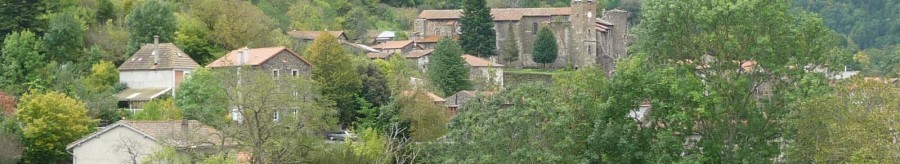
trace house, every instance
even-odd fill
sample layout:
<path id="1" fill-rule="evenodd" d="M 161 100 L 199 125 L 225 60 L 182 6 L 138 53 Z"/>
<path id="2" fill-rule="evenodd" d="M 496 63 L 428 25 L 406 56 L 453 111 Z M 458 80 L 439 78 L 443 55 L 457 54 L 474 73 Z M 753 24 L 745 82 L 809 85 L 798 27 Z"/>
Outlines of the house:
<path id="1" fill-rule="evenodd" d="M 223 146 L 230 146 L 235 145 L 234 141 L 223 140 L 220 132 L 197 121 L 193 120 L 165 121 L 137 121 L 121 120 L 71 143 L 66 146 L 66 151 L 73 155 L 73 163 L 78 164 L 128 163 L 141 162 L 151 154 L 160 150 L 166 147 L 172 147 L 179 151 L 191 150 L 198 151 L 213 151 Z"/>
<path id="2" fill-rule="evenodd" d="M 478 87 L 478 86 L 482 87 L 486 89 L 499 89 L 491 87 L 496 87 L 503 88 L 503 69 L 504 65 L 498 64 L 479 57 L 468 55 L 463 55 L 466 65 L 470 67 L 470 71 L 469 72 L 471 81 Z"/>
<path id="3" fill-rule="evenodd" d="M 559 48 L 559 55 L 557 59 L 551 66 L 556 67 L 564 67 L 568 66 L 583 67 L 590 65 L 598 65 L 609 69 L 614 68 L 615 61 L 627 55 L 628 12 L 620 10 L 597 11 L 598 0 L 572 0 L 570 7 L 548 8 L 497 8 L 491 9 L 496 38 L 495 47 L 503 47 L 510 45 L 516 45 L 520 60 L 503 64 L 516 67 L 532 67 L 540 65 L 532 60 L 533 45 L 536 38 L 536 34 L 541 26 L 550 27 L 556 37 Z M 435 36 L 446 37 L 460 34 L 462 10 L 423 10 L 414 23 L 414 40 L 434 40 Z M 497 54 L 505 54 L 506 49 L 498 49 Z"/>
<path id="4" fill-rule="evenodd" d="M 120 74 L 119 81 L 127 85 L 126 89 L 115 95 L 119 101 L 119 106 L 134 110 L 141 109 L 143 103 L 165 94 L 170 93 L 173 97 L 178 86 L 192 71 L 201 66 L 180 49 L 172 43 L 159 43 L 158 36 L 154 36 L 154 40 L 153 44 L 145 44 L 118 68 Z"/>
<path id="5" fill-rule="evenodd" d="M 374 52 L 370 53 L 367 53 L 366 56 L 367 58 L 372 59 L 385 59 L 385 60 L 390 58 L 394 53 L 388 52 Z"/>
<path id="6" fill-rule="evenodd" d="M 429 62 L 429 57 L 433 51 L 433 49 L 431 50 L 414 50 L 410 52 L 405 55 L 405 58 L 411 61 L 416 63 L 418 69 L 424 72 L 427 68 L 427 66 Z"/>
<path id="7" fill-rule="evenodd" d="M 402 41 L 386 41 L 380 44 L 375 45 L 371 46 L 371 47 L 384 53 L 399 53 L 404 54 L 409 52 L 415 49 L 417 49 L 415 42 L 412 41 L 414 40 L 404 40 Z"/>
<path id="8" fill-rule="evenodd" d="M 298 31 L 294 30 L 294 31 L 287 32 L 288 35 L 303 42 L 311 42 L 317 38 L 321 33 L 328 33 L 337 38 L 340 43 L 348 43 L 349 40 L 346 34 L 346 32 L 342 31 Z"/>
<path id="9" fill-rule="evenodd" d="M 431 92 L 425 91 L 421 91 L 421 93 L 422 93 L 429 97 L 429 98 L 434 104 L 439 105 L 444 105 L 446 101 L 444 98 L 442 98 Z M 411 96 L 415 94 L 419 91 L 407 90 L 403 90 L 405 91 L 401 91 L 401 95 L 406 96 Z"/>
<path id="10" fill-rule="evenodd" d="M 460 108 L 464 107 L 468 100 L 477 96 L 490 96 L 496 93 L 497 92 L 477 91 L 464 90 L 456 93 L 445 98 L 445 101 L 444 106 L 448 107 L 451 113 L 455 115 L 455 114 L 458 110 Z"/>
<path id="11" fill-rule="evenodd" d="M 232 68 L 238 66 L 249 66 L 249 67 L 266 71 L 270 71 L 272 75 L 276 77 L 284 75 L 297 76 L 303 75 L 306 76 L 310 75 L 312 65 L 308 61 L 289 49 L 283 46 L 279 47 L 257 48 L 253 49 L 245 48 L 232 51 L 220 58 L 210 63 L 205 67 L 212 68 Z"/>
<path id="12" fill-rule="evenodd" d="M 374 38 L 373 44 L 381 44 L 388 41 L 394 40 L 396 37 L 396 32 L 394 31 L 384 31 L 380 33 Z"/>
<path id="13" fill-rule="evenodd" d="M 435 49 L 437 44 L 443 37 L 444 36 L 435 35 L 432 35 L 428 36 L 416 37 L 415 41 L 418 45 L 420 47 L 423 49 Z M 457 40 L 459 39 L 459 35 L 453 35 L 452 38 L 453 40 Z"/>

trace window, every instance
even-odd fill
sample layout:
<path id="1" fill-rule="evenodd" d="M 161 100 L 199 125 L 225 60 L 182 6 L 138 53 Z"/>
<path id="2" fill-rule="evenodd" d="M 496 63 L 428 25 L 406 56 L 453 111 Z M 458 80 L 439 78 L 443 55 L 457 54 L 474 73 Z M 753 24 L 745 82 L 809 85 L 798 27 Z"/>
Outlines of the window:
<path id="1" fill-rule="evenodd" d="M 291 75 L 297 77 L 295 76 L 299 76 L 299 70 L 295 69 L 294 68 L 291 72 Z"/>
<path id="2" fill-rule="evenodd" d="M 279 70 L 277 69 L 273 69 L 272 73 L 273 75 L 273 77 L 279 77 Z"/>
<path id="3" fill-rule="evenodd" d="M 532 34 L 537 34 L 538 30 L 538 22 L 537 24 L 536 22 L 532 24 L 533 28 L 532 26 Z"/>
<path id="4" fill-rule="evenodd" d="M 275 111 L 273 115 L 273 121 L 277 122 L 278 121 L 280 117 L 279 117 L 280 115 L 278 111 Z"/>
<path id="5" fill-rule="evenodd" d="M 587 46 L 587 51 L 590 56 L 592 54 L 592 50 L 590 45 Z"/>

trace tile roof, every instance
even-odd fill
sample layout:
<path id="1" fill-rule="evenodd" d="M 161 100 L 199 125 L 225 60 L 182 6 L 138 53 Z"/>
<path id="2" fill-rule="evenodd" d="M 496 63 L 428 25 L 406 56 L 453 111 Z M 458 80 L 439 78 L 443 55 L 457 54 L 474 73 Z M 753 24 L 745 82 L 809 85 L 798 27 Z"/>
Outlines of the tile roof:
<path id="1" fill-rule="evenodd" d="M 468 65 L 474 67 L 503 67 L 504 65 L 493 63 L 485 59 L 479 57 L 468 55 L 464 55 L 461 57 L 463 57 L 467 64 Z"/>
<path id="2" fill-rule="evenodd" d="M 289 31 L 291 32 L 287 32 L 287 34 L 295 38 L 303 39 L 308 40 L 313 40 L 318 37 L 321 32 L 324 32 L 322 31 Z M 341 38 L 345 33 L 344 31 L 326 31 L 330 34 L 335 37 Z"/>
<path id="3" fill-rule="evenodd" d="M 203 124 L 195 120 L 156 121 L 139 121 L 121 120 L 111 125 L 107 126 L 100 130 L 86 136 L 67 145 L 66 149 L 69 150 L 77 146 L 109 131 L 118 127 L 123 127 L 134 131 L 161 144 L 178 148 L 195 147 L 209 147 L 223 143 L 219 131 Z M 225 145 L 234 145 L 234 142 L 226 142 Z M 186 128 L 183 123 L 187 124 Z"/>
<path id="4" fill-rule="evenodd" d="M 411 51 L 404 56 L 407 58 L 418 58 L 429 55 L 435 50 L 432 49 L 430 50 L 415 50 Z"/>
<path id="5" fill-rule="evenodd" d="M 501 8 L 491 9 L 491 14 L 495 21 L 521 20 L 522 17 L 535 16 L 544 16 L 571 15 L 571 8 L 565 7 L 563 8 Z M 419 18 L 426 19 L 459 19 L 462 14 L 462 10 L 425 10 L 420 13 Z"/>
<path id="6" fill-rule="evenodd" d="M 440 41 L 443 37 L 444 36 L 433 35 L 429 35 L 431 36 L 426 36 L 420 39 L 418 39 L 414 42 L 423 43 L 436 43 Z M 454 40 L 458 40 L 459 39 L 459 35 L 453 35 L 452 39 Z"/>
<path id="7" fill-rule="evenodd" d="M 191 69 L 199 67 L 201 66 L 180 49 L 172 43 L 160 43 L 158 44 L 148 44 L 142 45 L 141 49 L 136 52 L 118 68 L 120 71 L 125 70 L 147 70 L 170 69 L 180 68 Z M 159 61 L 158 63 L 154 63 L 154 51 L 158 55 Z"/>
<path id="8" fill-rule="evenodd" d="M 162 95 L 170 90 L 170 88 L 144 88 L 140 89 L 128 88 L 114 95 L 120 101 L 147 101 Z"/>
<path id="9" fill-rule="evenodd" d="M 469 99 L 476 96 L 480 95 L 485 96 L 490 96 L 496 93 L 497 92 L 487 91 L 478 91 L 464 90 L 456 93 L 452 95 L 447 97 L 445 102 L 445 106 L 452 107 L 457 107 L 464 106 Z"/>
<path id="10" fill-rule="evenodd" d="M 303 61 L 304 62 L 311 65 L 308 61 L 301 57 L 297 54 L 283 46 L 279 47 L 272 47 L 262 48 L 248 49 L 249 53 L 248 60 L 244 65 L 256 66 L 261 64 L 267 61 L 278 54 L 283 51 L 287 51 Z M 206 66 L 212 68 L 221 67 L 229 67 L 238 65 L 238 52 L 240 50 L 234 50 L 230 52 L 224 56 L 214 61 Z"/>
<path id="11" fill-rule="evenodd" d="M 382 52 L 378 52 L 376 53 L 367 53 L 366 56 L 371 59 L 387 59 L 394 53 Z"/>
<path id="12" fill-rule="evenodd" d="M 404 40 L 400 41 L 387 41 L 384 43 L 372 46 L 370 47 L 377 49 L 400 49 L 410 45 L 413 43 L 413 40 Z"/>
<path id="13" fill-rule="evenodd" d="M 446 101 L 444 98 L 442 98 L 431 92 L 423 91 L 419 92 L 411 90 L 405 90 L 400 93 L 404 96 L 411 96 L 416 93 L 423 93 L 427 96 L 434 102 L 442 103 Z"/>

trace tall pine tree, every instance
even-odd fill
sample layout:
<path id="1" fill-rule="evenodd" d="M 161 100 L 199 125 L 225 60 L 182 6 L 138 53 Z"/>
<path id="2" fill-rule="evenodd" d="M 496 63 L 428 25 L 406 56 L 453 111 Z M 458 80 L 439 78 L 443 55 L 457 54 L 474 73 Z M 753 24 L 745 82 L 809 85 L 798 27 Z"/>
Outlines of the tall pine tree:
<path id="1" fill-rule="evenodd" d="M 549 63 L 553 63 L 557 59 L 558 53 L 558 46 L 554 35 L 550 28 L 546 26 L 542 26 L 538 33 L 536 41 L 534 42 L 532 58 L 534 62 L 540 63 L 545 65 Z"/>
<path id="2" fill-rule="evenodd" d="M 462 90 L 467 89 L 471 85 L 469 81 L 469 70 L 465 65 L 464 60 L 461 56 L 462 52 L 460 45 L 448 38 L 443 38 L 438 44 L 432 55 L 431 60 L 428 64 L 428 68 L 427 73 L 431 84 L 435 85 L 444 96 L 450 95 Z"/>
<path id="3" fill-rule="evenodd" d="M 486 58 L 495 55 L 496 49 L 495 43 L 496 37 L 493 27 L 493 20 L 490 11 L 491 10 L 486 4 L 486 0 L 464 0 L 463 10 L 463 14 L 460 18 L 461 26 L 460 44 L 465 52 L 468 54 Z"/>

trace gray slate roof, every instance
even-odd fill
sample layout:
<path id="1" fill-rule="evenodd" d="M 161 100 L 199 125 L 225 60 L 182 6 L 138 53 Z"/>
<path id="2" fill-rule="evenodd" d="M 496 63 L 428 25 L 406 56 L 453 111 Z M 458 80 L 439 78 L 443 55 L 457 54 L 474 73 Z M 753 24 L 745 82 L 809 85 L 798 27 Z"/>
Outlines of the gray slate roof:
<path id="1" fill-rule="evenodd" d="M 153 70 L 176 69 L 193 69 L 201 66 L 180 49 L 172 43 L 161 43 L 159 44 L 148 44 L 142 45 L 141 49 L 136 52 L 118 68 L 120 71 L 131 70 Z M 154 50 L 159 57 L 159 62 L 155 64 L 153 54 Z"/>

